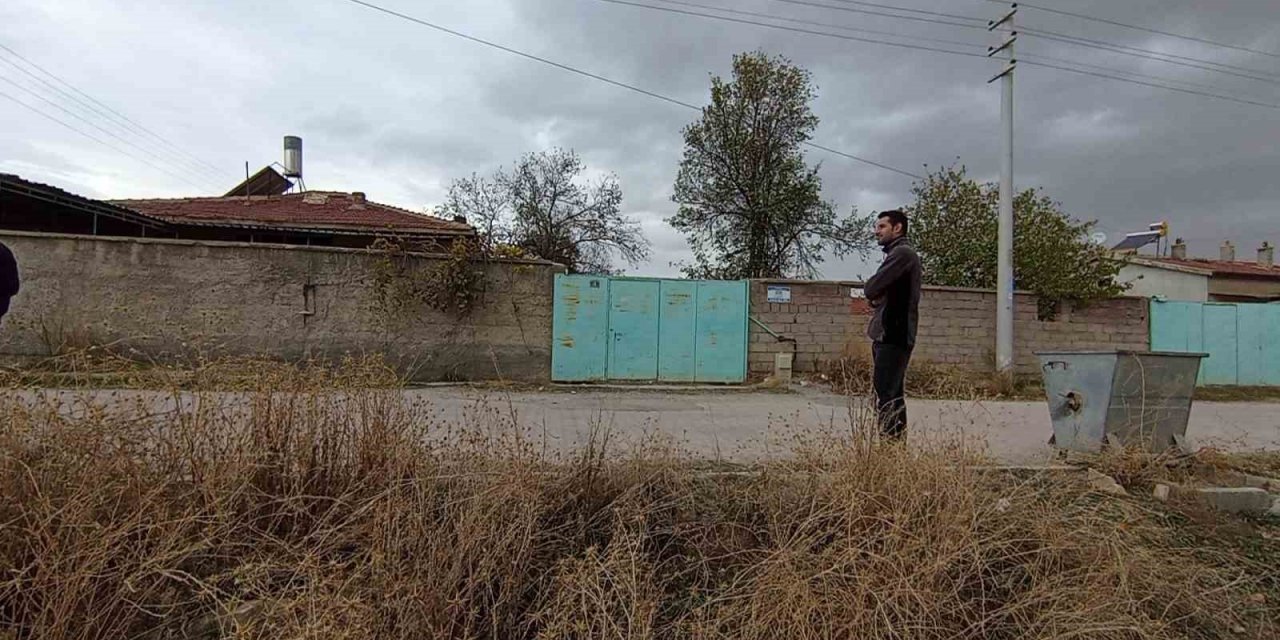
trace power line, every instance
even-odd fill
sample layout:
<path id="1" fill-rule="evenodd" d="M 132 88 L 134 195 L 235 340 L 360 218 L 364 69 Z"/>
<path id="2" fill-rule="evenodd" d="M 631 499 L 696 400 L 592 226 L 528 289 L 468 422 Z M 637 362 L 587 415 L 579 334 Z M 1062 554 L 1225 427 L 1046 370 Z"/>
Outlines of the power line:
<path id="1" fill-rule="evenodd" d="M 914 45 L 845 35 L 794 27 L 771 24 L 724 16 L 720 16 L 672 8 L 661 7 L 623 0 L 596 0 L 600 2 L 629 6 L 657 11 L 667 12 L 763 27 L 767 28 L 860 42 L 947 54 L 987 59 L 985 54 L 951 50 L 921 45 Z"/>
<path id="2" fill-rule="evenodd" d="M 900 6 L 872 3 L 859 0 L 832 0 L 846 4 L 856 5 L 927 15 L 972 21 L 980 24 L 985 27 L 988 21 L 987 19 L 963 15 L 932 11 Z"/>
<path id="3" fill-rule="evenodd" d="M 1021 61 L 1034 61 L 1053 62 L 1097 70 L 1153 80 L 1195 88 L 1218 92 L 1225 91 L 1221 87 L 1190 82 L 1178 79 L 1141 73 L 1099 65 L 1095 65 L 1058 57 L 1034 54 L 1019 54 L 1017 59 Z"/>
<path id="4" fill-rule="evenodd" d="M 1280 54 L 1210 40 L 1202 38 L 1145 27 L 1073 12 L 1020 2 L 1017 3 L 1019 7 L 1026 7 L 1045 12 L 1077 18 L 1131 29 L 1176 38 L 1197 42 L 1240 51 L 1280 58 Z M 1005 0 L 987 0 L 1002 4 L 1010 4 Z"/>
<path id="5" fill-rule="evenodd" d="M 814 7 L 862 14 L 935 24 L 974 29 L 986 32 L 986 27 L 982 25 L 927 18 L 886 13 L 854 8 L 845 6 L 825 4 L 803 0 L 774 0 L 776 1 L 796 5 Z"/>
<path id="6" fill-rule="evenodd" d="M 1058 42 L 1102 50 L 1192 68 L 1221 73 L 1267 83 L 1280 84 L 1280 76 L 1275 76 L 1261 71 L 1172 54 L 1165 53 L 1123 45 L 1036 29 L 1023 28 L 1020 33 Z M 1191 61 L 1187 62 L 1178 61 L 1179 59 Z"/>
<path id="7" fill-rule="evenodd" d="M 205 188 L 191 182 L 184 176 L 173 173 L 161 166 L 154 164 L 143 158 L 137 156 L 83 131 L 20 100 L 0 91 L 0 96 L 32 111 L 37 114 L 79 134 L 103 145 L 112 150 L 134 159 L 160 171 L 201 189 Z"/>
<path id="8" fill-rule="evenodd" d="M 806 146 L 867 164 L 913 178 L 923 180 L 924 176 L 860 157 L 828 147 L 811 142 L 803 142 Z"/>
<path id="9" fill-rule="evenodd" d="M 794 19 L 771 14 L 737 10 L 677 0 L 649 0 L 653 2 L 705 9 L 728 13 L 830 28 L 906 38 L 932 42 L 985 49 L 985 46 L 963 41 L 931 38 L 901 33 L 857 28 L 814 21 Z M 1066 64 L 1097 70 L 1187 86 L 1210 91 L 1223 91 L 1220 87 L 1189 82 L 1177 79 L 1135 72 L 1045 55 L 1024 54 L 1019 56 L 1019 60 L 1036 60 Z"/>
<path id="10" fill-rule="evenodd" d="M 161 161 L 166 162 L 155 153 L 140 146 L 99 125 L 28 88 L 4 76 L 0 76 L 0 80 L 33 96 L 45 103 L 93 127 L 117 140 Z M 184 177 L 183 179 L 194 186 L 199 186 Z"/>
<path id="11" fill-rule="evenodd" d="M 152 137 L 175 150 L 221 175 L 223 170 L 216 166 L 203 160 L 147 128 L 74 86 L 73 84 L 61 78 L 0 42 L 0 48 L 51 78 L 69 88 L 76 93 L 102 107 L 122 120 L 136 127 L 144 134 Z"/>
<path id="12" fill-rule="evenodd" d="M 1024 64 L 1065 71 L 1147 86 L 1234 102 L 1276 109 L 1280 109 L 1280 104 L 1268 103 L 1207 92 L 1176 87 L 1162 84 L 1130 79 L 1122 77 L 1046 63 L 1027 60 L 1020 60 Z"/>
<path id="13" fill-rule="evenodd" d="M 1218 72 L 1254 80 L 1272 82 L 1260 76 L 1268 76 L 1280 81 L 1280 76 L 1276 76 L 1260 70 L 1206 60 L 1199 58 L 1122 45 L 1110 42 L 1031 28 L 1021 28 L 1018 33 L 1033 35 L 1047 39 L 1083 46 L 1090 45 L 1103 50 L 1199 69 Z M 986 31 L 986 26 L 965 23 L 876 12 L 842 6 L 825 4 L 804 0 L 774 0 L 784 3 L 880 16 L 885 17 L 980 30 Z M 975 20 L 980 19 L 954 14 L 941 14 L 958 19 Z M 852 2 L 852 0 L 832 0 L 840 2 Z M 906 11 L 911 9 L 896 7 L 896 9 Z M 938 12 L 925 12 L 933 15 Z M 853 4 L 872 4 L 859 2 Z M 1200 65 L 1213 65 L 1208 67 Z M 1188 62 L 1176 62 L 1182 60 Z"/>
<path id="14" fill-rule="evenodd" d="M 831 33 L 764 23 L 671 8 L 660 7 L 622 0 L 597 0 L 601 2 L 625 5 L 659 11 L 668 12 L 783 30 L 840 39 L 871 43 L 957 55 L 975 57 L 986 59 L 987 55 L 883 41 Z M 1048 63 L 1027 61 L 1028 64 L 1135 83 L 1147 86 L 1236 102 L 1271 108 L 1280 108 L 1278 105 L 1202 91 L 1187 89 L 1160 84 L 1095 73 Z M 1115 73 L 1130 73 L 1121 70 L 1107 69 Z M 1142 76 L 1143 74 L 1129 74 Z M 1042 57 L 1047 60 L 1052 58 Z"/>
<path id="15" fill-rule="evenodd" d="M 677 0 L 649 0 L 653 2 L 704 9 L 737 15 L 742 15 L 767 19 L 829 28 L 858 33 L 867 33 L 886 36 L 907 38 L 921 41 L 979 48 L 985 50 L 985 45 L 962 41 L 927 37 L 897 32 L 860 28 L 833 24 L 826 22 L 807 20 L 785 17 L 772 14 L 738 10 Z"/>
<path id="16" fill-rule="evenodd" d="M 626 5 L 655 10 L 733 22 L 840 39 L 874 43 L 965 56 L 978 57 L 986 59 L 986 55 L 875 40 L 825 32 L 769 24 L 670 8 L 659 7 L 631 2 L 627 0 L 597 0 L 601 2 Z M 1053 64 L 1048 62 L 1034 62 L 1027 59 L 1026 64 L 1139 84 L 1146 86 L 1269 108 L 1280 108 L 1279 105 L 1192 89 L 1188 89 L 1077 69 Z M 1155 77 L 1102 67 L 1108 71 L 1144 77 Z M 1058 60 L 1064 62 L 1068 61 L 1040 55 L 1041 60 Z"/>
<path id="17" fill-rule="evenodd" d="M 692 104 L 577 68 L 470 35 L 361 0 L 345 0 L 352 3 L 451 35 L 557 68 L 676 105 L 701 112 L 701 108 Z M 913 178 L 922 180 L 922 176 L 881 163 L 809 142 L 805 142 L 808 146 Z"/>
<path id="18" fill-rule="evenodd" d="M 104 118 L 113 125 L 121 126 L 104 113 L 67 92 L 31 72 L 20 65 L 4 57 L 0 57 L 0 60 L 66 99 L 71 100 L 96 116 Z M 188 169 L 199 171 L 205 178 L 216 177 L 206 169 L 170 152 L 174 160 L 188 163 Z M 128 130 L 125 126 L 121 128 Z"/>

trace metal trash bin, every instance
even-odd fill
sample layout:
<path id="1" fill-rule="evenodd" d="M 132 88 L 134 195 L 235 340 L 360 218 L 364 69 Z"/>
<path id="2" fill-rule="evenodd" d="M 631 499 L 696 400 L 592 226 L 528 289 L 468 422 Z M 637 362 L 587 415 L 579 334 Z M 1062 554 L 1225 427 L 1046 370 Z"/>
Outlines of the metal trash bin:
<path id="1" fill-rule="evenodd" d="M 1152 452 L 1160 452 L 1172 446 L 1182 448 L 1201 362 L 1208 354 L 1117 350 L 1078 352 L 1056 351 L 1038 352 L 1053 428 L 1050 444 L 1064 450 L 1096 452 L 1105 447 L 1137 446 Z"/>

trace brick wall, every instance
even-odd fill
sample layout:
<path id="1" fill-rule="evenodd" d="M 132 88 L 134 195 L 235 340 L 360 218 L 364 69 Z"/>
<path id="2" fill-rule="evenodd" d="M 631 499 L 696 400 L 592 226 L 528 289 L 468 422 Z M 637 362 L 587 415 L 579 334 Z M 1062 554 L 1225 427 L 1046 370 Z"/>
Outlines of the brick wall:
<path id="1" fill-rule="evenodd" d="M 563 268 L 545 262 L 509 261 L 488 265 L 484 298 L 470 314 L 460 318 L 417 303 L 393 316 L 379 309 L 372 285 L 381 257 L 364 250 L 275 245 L 42 234 L 1 231 L 0 239 L 14 251 L 22 277 L 22 289 L 0 327 L 0 355 L 12 362 L 47 356 L 53 343 L 112 344 L 156 356 L 189 352 L 270 354 L 288 359 L 381 353 L 420 380 L 509 379 L 536 380 L 549 379 L 553 276 Z M 432 257 L 409 257 L 407 270 L 427 269 L 437 263 Z"/>
<path id="2" fill-rule="evenodd" d="M 780 341 L 754 321 L 751 325 L 749 365 L 752 376 L 764 376 L 772 371 L 775 353 L 795 351 L 794 371 L 801 372 L 819 371 L 823 361 L 835 359 L 843 354 L 865 352 L 869 344 L 864 332 L 871 310 L 864 299 L 851 297 L 850 290 L 861 286 L 857 282 L 752 281 L 751 288 L 751 315 L 787 341 Z M 1078 308 L 1064 302 L 1054 320 L 1038 321 L 1036 299 L 1027 293 L 1015 296 L 1015 354 L 1018 371 L 1030 374 L 1038 370 L 1034 351 L 1054 349 L 1147 349 L 1149 344 L 1148 311 L 1146 298 L 1117 298 Z M 995 292 L 989 291 L 926 286 L 922 296 L 915 360 L 977 370 L 990 370 L 994 362 L 994 334 Z M 770 284 L 789 286 L 791 294 L 790 304 L 768 303 L 766 287 Z"/>

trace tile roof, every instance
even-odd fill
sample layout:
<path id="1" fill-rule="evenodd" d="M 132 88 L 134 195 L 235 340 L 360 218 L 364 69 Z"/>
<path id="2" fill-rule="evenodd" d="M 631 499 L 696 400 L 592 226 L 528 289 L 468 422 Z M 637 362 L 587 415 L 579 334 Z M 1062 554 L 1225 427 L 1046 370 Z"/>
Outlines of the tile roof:
<path id="1" fill-rule="evenodd" d="M 280 229 L 316 229 L 336 231 L 392 231 L 414 233 L 436 233 L 448 235 L 473 235 L 474 229 L 469 225 L 366 200 L 360 193 L 308 191 L 310 192 L 274 196 L 181 198 L 173 199 L 112 200 L 112 204 L 176 224 L 193 224 L 209 226 L 239 226 Z"/>
<path id="2" fill-rule="evenodd" d="M 1280 279 L 1280 267 L 1274 266 L 1266 267 L 1250 261 L 1229 261 L 1191 258 L 1185 259 L 1162 258 L 1148 258 L 1158 262 L 1211 271 L 1214 276 L 1236 276 L 1256 278 Z"/>
<path id="3" fill-rule="evenodd" d="M 166 226 L 165 221 L 108 201 L 94 199 L 79 195 L 54 186 L 28 180 L 14 174 L 0 173 L 0 191 L 20 192 L 24 195 L 55 204 L 95 211 L 118 218 L 152 226 Z"/>

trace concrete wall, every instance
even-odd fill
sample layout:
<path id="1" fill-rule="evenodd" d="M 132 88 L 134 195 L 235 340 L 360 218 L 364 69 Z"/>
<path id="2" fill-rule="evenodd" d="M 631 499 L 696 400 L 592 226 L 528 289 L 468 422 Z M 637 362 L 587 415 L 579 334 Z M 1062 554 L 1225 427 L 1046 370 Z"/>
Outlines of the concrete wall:
<path id="1" fill-rule="evenodd" d="M 487 265 L 485 296 L 470 314 L 460 317 L 416 303 L 392 313 L 381 303 L 373 285 L 378 275 L 387 273 L 387 257 L 362 250 L 196 241 L 97 237 L 0 231 L 0 241 L 11 247 L 19 263 L 23 284 L 0 328 L 0 355 L 11 361 L 45 356 L 60 345 L 109 344 L 155 356 L 201 352 L 213 354 L 267 354 L 291 359 L 310 357 L 336 358 L 346 354 L 381 353 L 420 380 L 505 379 L 540 380 L 549 378 L 553 275 L 563 268 L 545 262 L 509 261 Z M 438 265 L 436 257 L 405 257 L 403 267 L 411 273 Z"/>
<path id="2" fill-rule="evenodd" d="M 751 315 L 777 334 L 795 341 L 779 341 L 756 322 L 751 325 L 749 367 L 753 376 L 760 377 L 771 373 L 775 353 L 796 351 L 794 370 L 801 373 L 819 371 L 824 361 L 867 351 L 870 343 L 864 334 L 871 310 L 864 299 L 851 296 L 851 289 L 860 292 L 860 282 L 793 282 L 753 281 L 751 285 Z M 1036 298 L 1029 294 L 1018 294 L 1015 301 L 1015 357 L 1019 372 L 1032 373 L 1039 371 L 1034 351 L 1053 349 L 1147 349 L 1149 344 L 1148 300 L 1132 297 L 1113 299 L 1078 308 L 1064 302 L 1054 320 L 1038 321 Z M 915 360 L 988 372 L 993 367 L 995 294 L 991 291 L 934 287 L 927 287 L 922 294 Z M 786 305 L 767 301 L 767 284 L 789 285 L 792 301 Z"/>
<path id="3" fill-rule="evenodd" d="M 1127 264 L 1122 267 L 1117 276 L 1117 281 L 1130 285 L 1127 295 L 1141 297 L 1163 297 L 1169 300 L 1199 302 L 1207 302 L 1209 294 L 1209 276 L 1134 264 Z"/>

